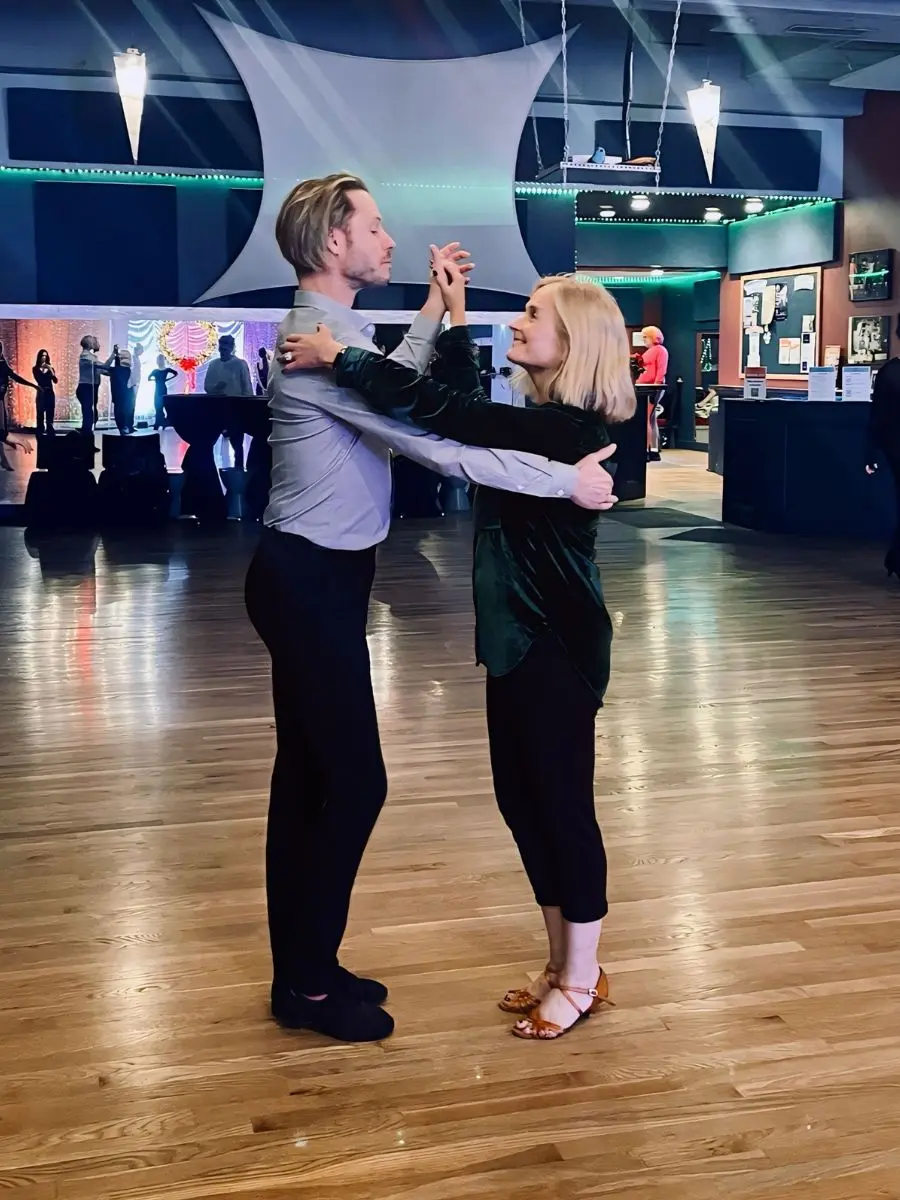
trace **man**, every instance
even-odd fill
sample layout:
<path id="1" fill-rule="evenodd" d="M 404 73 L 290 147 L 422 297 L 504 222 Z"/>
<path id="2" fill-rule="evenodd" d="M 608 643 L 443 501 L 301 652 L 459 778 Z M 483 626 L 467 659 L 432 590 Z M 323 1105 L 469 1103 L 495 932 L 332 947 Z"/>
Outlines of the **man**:
<path id="1" fill-rule="evenodd" d="M 94 335 L 85 335 L 80 341 L 81 351 L 79 358 L 79 376 L 76 391 L 76 396 L 82 411 L 82 434 L 93 435 L 93 431 L 98 421 L 98 400 L 100 383 L 103 375 L 109 376 L 114 360 L 114 353 L 103 363 L 99 362 L 100 342 Z"/>
<path id="2" fill-rule="evenodd" d="M 247 577 L 248 614 L 271 654 L 277 745 L 270 800 L 266 856 L 269 926 L 273 960 L 272 1013 L 284 1027 L 314 1029 L 344 1041 L 377 1041 L 393 1032 L 393 1020 L 380 1008 L 388 992 L 378 981 L 359 979 L 337 962 L 354 881 L 367 842 L 386 798 L 387 781 L 380 746 L 366 638 L 367 611 L 375 567 L 375 548 L 389 531 L 392 451 L 447 475 L 545 497 L 565 497 L 592 508 L 611 508 L 611 480 L 595 456 L 574 468 L 529 455 L 462 446 L 377 415 L 322 374 L 285 374 L 275 362 L 270 380 L 272 486 L 260 545 Z M 275 228 L 279 247 L 297 273 L 300 290 L 278 336 L 313 331 L 324 321 L 344 344 L 372 349 L 373 325 L 351 308 L 359 289 L 389 282 L 393 242 L 363 181 L 348 174 L 301 182 L 285 200 Z M 423 371 L 430 361 L 445 305 L 435 284 L 425 309 L 392 357 Z M 453 243 L 441 253 L 459 263 L 469 257 Z"/>
<path id="3" fill-rule="evenodd" d="M 253 396 L 254 395 L 249 366 L 246 361 L 235 356 L 235 339 L 229 335 L 222 335 L 218 344 L 220 357 L 211 361 L 208 366 L 205 381 L 206 394 L 227 397 Z M 242 429 L 234 429 L 225 431 L 233 448 L 236 470 L 244 470 L 244 433 Z"/>

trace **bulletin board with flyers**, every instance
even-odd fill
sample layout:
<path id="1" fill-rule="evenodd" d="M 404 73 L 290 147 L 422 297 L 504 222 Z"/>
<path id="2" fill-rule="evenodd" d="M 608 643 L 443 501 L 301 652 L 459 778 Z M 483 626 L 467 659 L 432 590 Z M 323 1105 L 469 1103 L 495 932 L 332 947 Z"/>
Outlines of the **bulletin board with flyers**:
<path id="1" fill-rule="evenodd" d="M 794 270 L 763 273 L 741 277 L 741 303 L 740 376 L 744 376 L 746 367 L 764 367 L 770 380 L 792 380 L 806 377 L 809 367 L 820 363 L 821 296 L 821 267 L 812 267 Z"/>

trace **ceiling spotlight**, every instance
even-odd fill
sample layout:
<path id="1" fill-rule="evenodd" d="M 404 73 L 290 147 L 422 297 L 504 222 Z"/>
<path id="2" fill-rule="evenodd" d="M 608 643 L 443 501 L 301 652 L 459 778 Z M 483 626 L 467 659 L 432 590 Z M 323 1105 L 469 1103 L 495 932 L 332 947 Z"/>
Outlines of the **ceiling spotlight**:
<path id="1" fill-rule="evenodd" d="M 758 197 L 751 197 L 746 200 L 744 207 L 745 213 L 752 215 L 762 213 L 765 208 L 764 201 Z"/>
<path id="2" fill-rule="evenodd" d="M 705 221 L 711 223 L 716 223 L 722 220 L 723 216 L 722 210 L 717 207 L 707 207 L 704 214 Z"/>
<path id="3" fill-rule="evenodd" d="M 616 215 L 615 209 L 612 207 L 607 205 L 602 207 L 599 212 L 599 217 L 605 220 L 614 219 Z"/>
<path id="4" fill-rule="evenodd" d="M 651 204 L 650 198 L 644 194 L 637 194 L 632 196 L 630 204 L 632 211 L 637 212 L 645 212 L 650 208 Z"/>

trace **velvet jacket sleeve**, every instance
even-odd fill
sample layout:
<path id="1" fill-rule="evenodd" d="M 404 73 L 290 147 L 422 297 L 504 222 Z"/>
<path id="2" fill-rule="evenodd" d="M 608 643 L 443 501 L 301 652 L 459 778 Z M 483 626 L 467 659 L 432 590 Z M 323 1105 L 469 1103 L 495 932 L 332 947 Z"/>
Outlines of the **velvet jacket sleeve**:
<path id="1" fill-rule="evenodd" d="M 354 389 L 378 412 L 416 424 L 422 428 L 470 445 L 529 452 L 572 464 L 599 445 L 584 446 L 580 424 L 559 405 L 523 407 L 492 403 L 480 386 L 474 352 L 465 327 L 455 327 L 440 336 L 437 345 L 438 358 L 434 377 L 421 376 L 414 370 L 370 352 L 352 348 L 345 349 L 335 362 L 338 386 Z"/>

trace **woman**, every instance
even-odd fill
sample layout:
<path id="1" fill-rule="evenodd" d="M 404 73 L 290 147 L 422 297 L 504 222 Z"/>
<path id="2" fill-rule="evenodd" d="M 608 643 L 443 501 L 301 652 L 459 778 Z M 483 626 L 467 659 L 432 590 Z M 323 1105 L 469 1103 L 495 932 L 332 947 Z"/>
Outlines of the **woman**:
<path id="1" fill-rule="evenodd" d="M 595 718 L 608 683 L 612 630 L 593 556 L 597 517 L 564 501 L 539 499 L 479 488 L 476 496 L 474 585 L 478 661 L 487 667 L 487 718 L 495 790 L 500 810 L 512 832 L 544 918 L 549 940 L 548 966 L 532 989 L 507 992 L 500 1007 L 523 1016 L 512 1032 L 527 1039 L 556 1039 L 608 1001 L 608 979 L 596 962 L 601 923 L 607 912 L 606 857 L 594 805 Z M 294 335 L 284 343 L 289 369 L 333 366 L 339 385 L 353 388 L 379 411 L 404 417 L 436 433 L 472 444 L 536 452 L 572 463 L 610 443 L 606 424 L 626 420 L 635 409 L 627 336 L 621 313 L 605 289 L 566 278 L 547 278 L 536 287 L 524 314 L 510 325 L 514 339 L 507 358 L 519 369 L 512 383 L 534 403 L 524 408 L 491 403 L 480 387 L 477 354 L 466 329 L 465 278 L 454 264 L 446 264 L 436 274 L 453 326 L 439 338 L 433 378 L 421 378 L 412 370 L 370 352 L 340 346 L 323 325 L 315 335 Z"/>
<path id="2" fill-rule="evenodd" d="M 116 344 L 113 349 L 113 358 L 112 365 L 109 369 L 111 395 L 115 422 L 120 435 L 128 435 L 134 433 L 135 393 L 130 384 L 133 366 L 131 353 L 127 348 L 122 350 Z"/>
<path id="3" fill-rule="evenodd" d="M 177 377 L 178 372 L 171 367 L 167 367 L 165 357 L 161 353 L 157 358 L 157 367 L 149 374 L 149 378 L 155 385 L 154 399 L 155 417 L 154 430 L 161 430 L 166 428 L 166 417 L 165 406 L 168 395 L 167 386 L 169 381 Z"/>
<path id="4" fill-rule="evenodd" d="M 45 433 L 52 436 L 55 432 L 54 423 L 56 398 L 54 385 L 58 384 L 58 379 L 50 359 L 49 352 L 45 349 L 39 349 L 33 369 L 33 375 L 37 385 L 36 410 L 38 436 Z"/>
<path id="5" fill-rule="evenodd" d="M 264 347 L 259 347 L 258 351 L 256 395 L 261 396 L 266 395 L 270 369 L 270 358 L 268 350 Z"/>
<path id="6" fill-rule="evenodd" d="M 36 385 L 22 378 L 15 373 L 6 358 L 2 341 L 0 343 L 0 468 L 10 472 L 14 469 L 6 454 L 6 449 L 18 449 L 26 453 L 32 453 L 32 447 L 27 443 L 13 437 L 9 432 L 7 406 L 7 397 L 11 383 L 16 382 L 24 386 L 36 389 Z"/>
<path id="7" fill-rule="evenodd" d="M 884 561 L 885 568 L 889 577 L 896 575 L 900 578 L 900 359 L 894 358 L 878 370 L 873 387 L 867 446 L 866 470 L 869 475 L 874 475 L 881 463 L 885 463 L 892 474 L 896 496 L 897 514 L 895 531 Z"/>
<path id="8" fill-rule="evenodd" d="M 642 385 L 658 386 L 661 390 L 665 386 L 670 354 L 663 344 L 665 339 L 661 330 L 655 326 L 646 326 L 641 332 L 645 347 L 642 357 L 642 368 L 636 383 Z M 648 403 L 648 461 L 660 461 L 660 440 L 658 419 L 661 411 L 658 392 Z"/>

